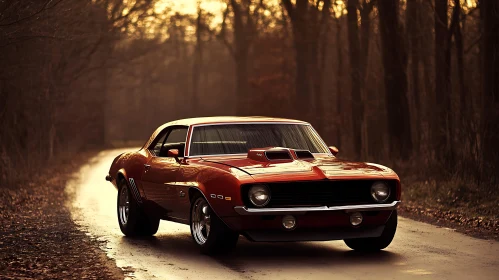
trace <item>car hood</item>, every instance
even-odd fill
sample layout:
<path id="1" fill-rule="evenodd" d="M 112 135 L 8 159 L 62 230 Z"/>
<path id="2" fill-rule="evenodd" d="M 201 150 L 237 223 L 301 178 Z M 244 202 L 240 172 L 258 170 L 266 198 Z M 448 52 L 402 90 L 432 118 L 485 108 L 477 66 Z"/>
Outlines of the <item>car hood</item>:
<path id="1" fill-rule="evenodd" d="M 363 178 L 375 177 L 378 178 L 387 175 L 394 174 L 392 170 L 386 167 L 370 163 L 345 161 L 334 157 L 325 157 L 312 160 L 297 160 L 281 162 L 261 162 L 245 158 L 219 158 L 205 159 L 206 161 L 218 163 L 236 168 L 245 172 L 255 178 L 267 178 L 269 177 L 280 178 L 284 180 L 293 180 L 300 179 L 307 180 L 330 179 Z"/>

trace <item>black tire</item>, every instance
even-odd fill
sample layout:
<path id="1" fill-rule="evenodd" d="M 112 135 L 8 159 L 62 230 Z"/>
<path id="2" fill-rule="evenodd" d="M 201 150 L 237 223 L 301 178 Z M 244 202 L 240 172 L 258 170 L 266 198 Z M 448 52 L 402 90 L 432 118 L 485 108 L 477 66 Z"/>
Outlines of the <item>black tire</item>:
<path id="1" fill-rule="evenodd" d="M 123 179 L 118 183 L 117 210 L 118 222 L 121 230 L 124 235 L 129 237 L 140 236 L 150 236 L 154 235 L 157 231 L 159 226 L 160 218 L 149 217 L 145 214 L 143 210 L 132 194 L 130 188 L 125 179 Z M 122 195 L 126 192 L 129 204 L 128 215 L 126 221 L 123 220 L 123 216 L 120 212 L 120 194 Z"/>
<path id="2" fill-rule="evenodd" d="M 352 249 L 357 251 L 368 252 L 373 252 L 378 251 L 384 249 L 390 245 L 393 239 L 396 232 L 397 224 L 397 212 L 398 211 L 394 210 L 391 215 L 386 224 L 385 228 L 380 237 L 369 238 L 349 239 L 344 240 L 345 244 Z"/>
<path id="3" fill-rule="evenodd" d="M 234 249 L 237 243 L 239 235 L 238 233 L 233 231 L 227 227 L 223 221 L 214 213 L 204 197 L 198 194 L 193 197 L 190 212 L 190 223 L 191 235 L 194 241 L 198 246 L 202 254 L 211 255 L 225 253 Z M 209 219 L 209 233 L 207 234 L 207 238 L 203 235 L 206 239 L 203 243 L 195 232 L 199 232 L 195 229 L 196 222 L 200 219 L 194 217 L 199 205 L 206 207 Z"/>

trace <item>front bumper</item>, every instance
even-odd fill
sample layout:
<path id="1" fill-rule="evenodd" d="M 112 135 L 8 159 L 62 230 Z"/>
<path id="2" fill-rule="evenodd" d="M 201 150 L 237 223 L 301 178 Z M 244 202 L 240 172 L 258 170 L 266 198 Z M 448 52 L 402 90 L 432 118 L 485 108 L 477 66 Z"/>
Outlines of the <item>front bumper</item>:
<path id="1" fill-rule="evenodd" d="M 263 230 L 248 230 L 241 233 L 251 241 L 260 242 L 285 242 L 308 241 L 320 241 L 339 240 L 357 238 L 365 238 L 380 237 L 386 225 L 381 225 L 379 226 L 369 226 L 356 228 L 350 227 L 321 228 L 313 229 L 308 228 L 304 229 L 298 229 L 290 231 L 278 230 L 279 229 Z"/>
<path id="2" fill-rule="evenodd" d="M 334 211 L 355 212 L 376 211 L 395 210 L 400 203 L 400 201 L 396 201 L 386 204 L 375 204 L 357 205 L 335 206 L 330 207 L 326 206 L 310 207 L 300 207 L 278 208 L 248 208 L 244 206 L 237 206 L 233 208 L 238 214 L 243 215 L 300 215 L 305 214 L 309 212 L 325 212 Z"/>
<path id="3" fill-rule="evenodd" d="M 386 223 L 390 216 L 401 202 L 395 201 L 391 203 L 358 205 L 307 207 L 267 208 L 249 208 L 242 206 L 237 206 L 233 208 L 237 214 L 233 216 L 226 216 L 222 217 L 225 223 L 233 230 L 239 232 L 252 241 L 276 242 L 297 241 L 316 241 L 335 240 L 355 238 L 365 238 L 378 237 L 382 234 Z M 282 218 L 286 215 L 293 215 L 296 220 L 296 228 L 292 230 L 285 230 L 282 225 Z M 358 226 L 352 226 L 350 219 L 350 212 L 363 212 L 363 222 Z"/>

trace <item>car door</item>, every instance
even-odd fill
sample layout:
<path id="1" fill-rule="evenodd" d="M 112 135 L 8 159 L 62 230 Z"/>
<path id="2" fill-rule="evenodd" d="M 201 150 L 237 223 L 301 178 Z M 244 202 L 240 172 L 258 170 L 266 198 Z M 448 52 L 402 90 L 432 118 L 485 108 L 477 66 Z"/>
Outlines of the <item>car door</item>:
<path id="1" fill-rule="evenodd" d="M 152 156 L 151 157 L 145 166 L 144 172 L 142 176 L 143 188 L 147 199 L 155 203 L 165 210 L 167 217 L 175 217 L 174 213 L 176 208 L 177 190 L 175 184 L 180 165 L 175 158 L 167 156 L 165 148 L 173 143 L 177 143 L 181 139 L 185 144 L 185 138 L 187 131 L 187 127 L 173 127 L 166 130 L 163 142 L 160 146 L 158 143 L 153 143 L 151 152 Z"/>

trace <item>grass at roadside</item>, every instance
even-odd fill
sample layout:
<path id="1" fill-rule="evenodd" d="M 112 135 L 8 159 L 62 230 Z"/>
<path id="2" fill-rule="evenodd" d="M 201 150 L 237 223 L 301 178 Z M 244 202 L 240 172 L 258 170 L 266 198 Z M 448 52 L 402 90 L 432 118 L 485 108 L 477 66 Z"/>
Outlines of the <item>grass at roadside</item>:
<path id="1" fill-rule="evenodd" d="M 72 220 L 69 211 L 65 206 L 67 196 L 64 190 L 67 181 L 71 178 L 71 174 L 96 153 L 86 153 L 49 165 L 46 169 L 26 180 L 26 182 L 18 186 L 0 186 L 0 279 L 124 279 L 123 271 L 116 267 L 114 262 L 106 257 L 105 253 L 98 249 L 98 244 L 78 229 Z"/>

